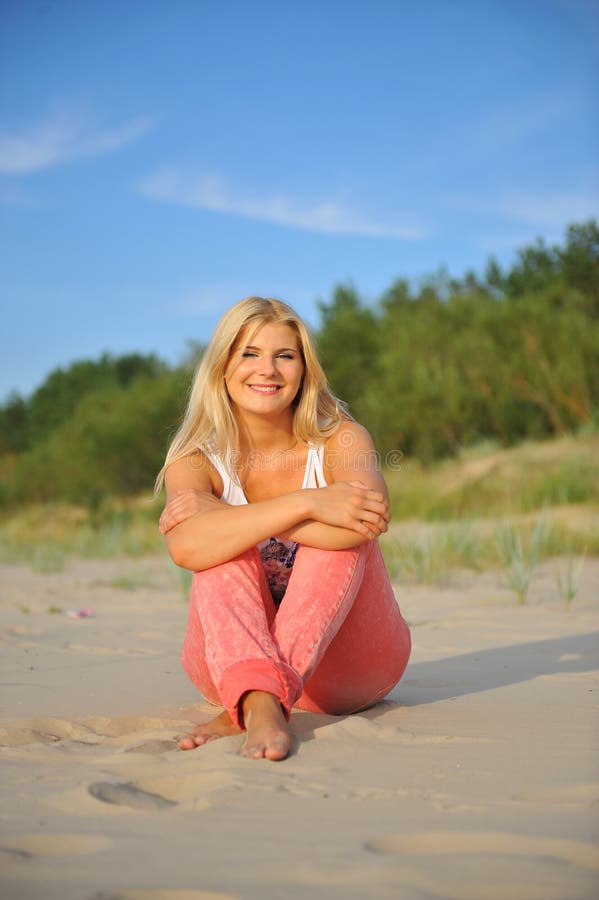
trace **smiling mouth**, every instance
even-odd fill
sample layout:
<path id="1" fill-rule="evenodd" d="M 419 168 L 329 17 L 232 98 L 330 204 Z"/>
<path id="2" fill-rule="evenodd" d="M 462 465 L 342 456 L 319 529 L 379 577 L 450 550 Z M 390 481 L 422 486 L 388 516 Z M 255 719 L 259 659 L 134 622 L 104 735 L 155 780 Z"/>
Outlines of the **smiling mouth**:
<path id="1" fill-rule="evenodd" d="M 277 392 L 281 389 L 281 386 L 275 385 L 265 385 L 249 384 L 249 388 L 254 391 L 265 394 L 273 394 Z"/>

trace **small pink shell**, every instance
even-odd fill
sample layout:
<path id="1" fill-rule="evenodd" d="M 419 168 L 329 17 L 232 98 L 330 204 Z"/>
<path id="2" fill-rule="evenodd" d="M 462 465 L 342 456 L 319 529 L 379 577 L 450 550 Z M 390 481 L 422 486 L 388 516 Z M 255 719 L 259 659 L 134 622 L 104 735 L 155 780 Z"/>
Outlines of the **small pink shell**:
<path id="1" fill-rule="evenodd" d="M 70 618 L 82 618 L 95 617 L 96 613 L 92 608 L 88 607 L 82 607 L 77 610 L 71 610 L 67 611 L 66 615 Z"/>

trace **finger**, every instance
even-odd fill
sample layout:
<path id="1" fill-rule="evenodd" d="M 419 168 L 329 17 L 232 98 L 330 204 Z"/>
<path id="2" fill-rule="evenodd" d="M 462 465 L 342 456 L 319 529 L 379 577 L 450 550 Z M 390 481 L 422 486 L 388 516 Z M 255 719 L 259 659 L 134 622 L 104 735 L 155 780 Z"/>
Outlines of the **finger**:
<path id="1" fill-rule="evenodd" d="M 166 523 L 169 529 L 191 517 L 194 512 L 184 508 L 170 510 Z"/>
<path id="2" fill-rule="evenodd" d="M 386 501 L 385 497 L 382 492 L 371 490 L 367 490 L 366 496 L 370 501 L 377 502 L 386 505 Z"/>
<path id="3" fill-rule="evenodd" d="M 159 525 L 159 530 L 163 533 L 167 533 L 173 526 L 173 517 L 169 515 L 163 515 L 160 520 Z"/>
<path id="4" fill-rule="evenodd" d="M 364 496 L 369 498 L 378 500 L 384 502 L 385 498 L 382 492 L 371 488 L 365 483 L 360 481 L 353 481 L 349 483 L 351 486 L 361 490 L 364 494 Z"/>
<path id="5" fill-rule="evenodd" d="M 192 515 L 183 509 L 173 508 L 170 504 L 162 513 L 159 523 L 159 528 L 162 533 L 166 533 L 183 521 Z"/>
<path id="6" fill-rule="evenodd" d="M 378 516 L 377 517 L 363 518 L 360 522 L 367 527 L 376 538 L 388 530 L 388 524 L 382 517 Z"/>
<path id="7" fill-rule="evenodd" d="M 174 500 L 168 504 L 164 511 L 167 515 L 178 516 L 187 514 L 194 509 L 194 505 L 190 500 L 190 498 L 182 498 L 179 500 Z"/>
<path id="8" fill-rule="evenodd" d="M 386 523 L 378 516 L 372 516 L 364 514 L 358 519 L 357 524 L 352 525 L 354 528 L 367 536 L 377 538 L 386 528 Z"/>
<path id="9" fill-rule="evenodd" d="M 160 528 L 161 532 L 164 534 L 168 533 L 177 523 L 178 525 L 178 520 L 171 516 L 167 516 L 162 520 Z"/>
<path id="10" fill-rule="evenodd" d="M 377 534 L 373 531 L 364 523 L 360 522 L 355 522 L 352 527 L 352 530 L 367 538 L 369 541 L 377 537 Z"/>
<path id="11" fill-rule="evenodd" d="M 360 506 L 357 510 L 357 517 L 373 521 L 377 518 L 381 518 L 387 521 L 391 518 L 390 517 L 386 508 L 383 504 L 375 503 L 368 503 Z"/>

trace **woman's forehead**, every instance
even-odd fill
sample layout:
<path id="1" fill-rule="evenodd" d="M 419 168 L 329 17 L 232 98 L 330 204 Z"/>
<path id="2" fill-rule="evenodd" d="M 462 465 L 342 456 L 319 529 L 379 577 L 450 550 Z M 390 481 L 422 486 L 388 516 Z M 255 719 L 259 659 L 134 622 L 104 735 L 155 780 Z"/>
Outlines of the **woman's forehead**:
<path id="1" fill-rule="evenodd" d="M 299 341 L 296 329 L 291 325 L 284 323 L 267 323 L 255 325 L 249 325 L 242 329 L 237 338 L 236 345 L 261 347 L 292 348 L 299 349 Z"/>

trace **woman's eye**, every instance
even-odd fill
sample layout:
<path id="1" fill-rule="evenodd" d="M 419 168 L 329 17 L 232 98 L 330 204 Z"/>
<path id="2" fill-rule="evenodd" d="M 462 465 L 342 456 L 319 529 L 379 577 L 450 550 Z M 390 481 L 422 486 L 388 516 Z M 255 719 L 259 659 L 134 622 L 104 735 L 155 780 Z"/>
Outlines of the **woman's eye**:
<path id="1" fill-rule="evenodd" d="M 296 357 L 290 353 L 280 353 L 282 354 L 277 354 L 277 358 L 281 358 L 291 360 L 292 360 Z M 246 358 L 251 357 L 256 357 L 259 355 L 255 352 L 251 351 L 242 351 L 242 357 Z"/>

